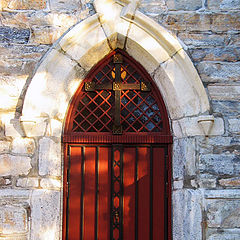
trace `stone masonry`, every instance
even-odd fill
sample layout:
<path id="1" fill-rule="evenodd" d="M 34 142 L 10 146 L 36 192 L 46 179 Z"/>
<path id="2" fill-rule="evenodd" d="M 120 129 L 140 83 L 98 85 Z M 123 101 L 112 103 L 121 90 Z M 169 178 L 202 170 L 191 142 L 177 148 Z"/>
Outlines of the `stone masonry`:
<path id="1" fill-rule="evenodd" d="M 210 101 L 210 113 L 216 118 L 215 133 L 209 136 L 201 136 L 195 133 L 195 129 L 186 129 L 191 133 L 186 136 L 174 136 L 172 165 L 173 169 L 172 199 L 173 205 L 173 240 L 240 240 L 240 234 L 240 0 L 142 0 L 139 6 L 140 11 L 164 27 L 179 40 L 188 54 L 197 70 Z M 59 38 L 72 26 L 96 13 L 91 0 L 1 0 L 0 5 L 0 160 L 0 240 L 60 240 L 62 223 L 62 165 L 61 138 L 54 137 L 50 134 L 52 123 L 47 121 L 43 122 L 45 127 L 43 132 L 37 136 L 25 136 L 14 127 L 14 119 L 21 117 L 24 98 L 31 79 L 43 58 Z"/>

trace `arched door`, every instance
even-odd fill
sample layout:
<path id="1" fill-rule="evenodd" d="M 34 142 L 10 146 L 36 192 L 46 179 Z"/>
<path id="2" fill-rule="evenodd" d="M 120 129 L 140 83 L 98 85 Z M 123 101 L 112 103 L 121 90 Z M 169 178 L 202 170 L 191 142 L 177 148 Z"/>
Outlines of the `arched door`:
<path id="1" fill-rule="evenodd" d="M 106 57 L 92 69 L 77 91 L 68 112 L 63 140 L 65 147 L 64 190 L 64 225 L 63 238 L 71 240 L 130 240 L 137 239 L 148 240 L 170 239 L 170 220 L 171 207 L 169 186 L 171 181 L 170 145 L 172 141 L 166 110 L 159 92 L 149 76 L 144 69 L 122 50 L 116 50 Z"/>

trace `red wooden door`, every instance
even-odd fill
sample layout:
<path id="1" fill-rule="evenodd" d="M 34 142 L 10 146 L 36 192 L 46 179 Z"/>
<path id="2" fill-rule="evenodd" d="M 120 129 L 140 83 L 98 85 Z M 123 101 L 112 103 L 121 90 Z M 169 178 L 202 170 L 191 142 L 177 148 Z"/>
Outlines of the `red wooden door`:
<path id="1" fill-rule="evenodd" d="M 120 239 L 129 240 L 137 239 L 142 240 L 155 239 L 153 240 L 166 239 L 167 235 L 165 230 L 167 225 L 166 216 L 166 199 L 165 170 L 167 147 L 159 145 L 131 146 L 123 145 L 69 145 L 70 160 L 69 176 L 68 231 L 68 239 L 73 240 L 92 240 L 96 239 L 101 240 L 116 240 Z"/>
<path id="2" fill-rule="evenodd" d="M 172 142 L 166 109 L 162 98 L 150 76 L 141 66 L 122 50 L 116 50 L 110 54 L 92 69 L 77 91 L 69 108 L 63 139 L 65 145 L 64 196 L 63 239 L 76 240 L 160 240 L 171 239 L 170 222 L 171 211 L 169 193 L 169 187 L 171 180 L 170 146 Z"/>

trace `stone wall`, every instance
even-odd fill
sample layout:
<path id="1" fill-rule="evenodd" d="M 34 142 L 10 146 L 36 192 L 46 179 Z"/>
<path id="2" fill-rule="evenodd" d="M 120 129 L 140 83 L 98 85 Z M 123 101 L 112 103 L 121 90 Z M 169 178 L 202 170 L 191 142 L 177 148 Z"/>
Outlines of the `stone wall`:
<path id="1" fill-rule="evenodd" d="M 240 0 L 142 0 L 139 10 L 166 28 L 178 37 L 197 69 L 208 95 L 211 106 L 211 112 L 219 121 L 217 135 L 208 137 L 200 136 L 175 136 L 173 148 L 173 240 L 199 240 L 203 239 L 214 240 L 231 240 L 240 239 L 240 213 L 239 209 L 240 199 L 240 86 Z M 0 239 L 23 240 L 29 239 L 40 240 L 60 239 L 61 233 L 61 208 L 62 154 L 60 150 L 61 140 L 55 137 L 50 137 L 50 124 L 45 121 L 46 127 L 41 137 L 23 137 L 22 131 L 17 131 L 13 120 L 21 115 L 22 103 L 31 78 L 45 53 L 49 50 L 59 37 L 73 25 L 95 13 L 93 5 L 90 1 L 66 0 L 1 0 L 0 5 L 0 88 Z M 56 224 L 49 225 L 49 221 Z"/>

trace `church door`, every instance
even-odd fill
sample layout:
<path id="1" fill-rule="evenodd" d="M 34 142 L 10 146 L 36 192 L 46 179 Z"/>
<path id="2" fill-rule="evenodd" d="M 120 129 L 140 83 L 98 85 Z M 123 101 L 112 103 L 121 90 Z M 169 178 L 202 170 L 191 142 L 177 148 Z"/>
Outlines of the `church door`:
<path id="1" fill-rule="evenodd" d="M 63 139 L 65 147 L 64 190 L 64 200 L 63 239 L 76 240 L 163 240 L 170 239 L 171 208 L 170 191 L 171 175 L 170 146 L 172 139 L 169 128 L 167 113 L 161 96 L 151 78 L 143 68 L 128 55 L 124 51 L 116 50 L 96 65 L 90 72 L 77 91 L 69 108 Z"/>

